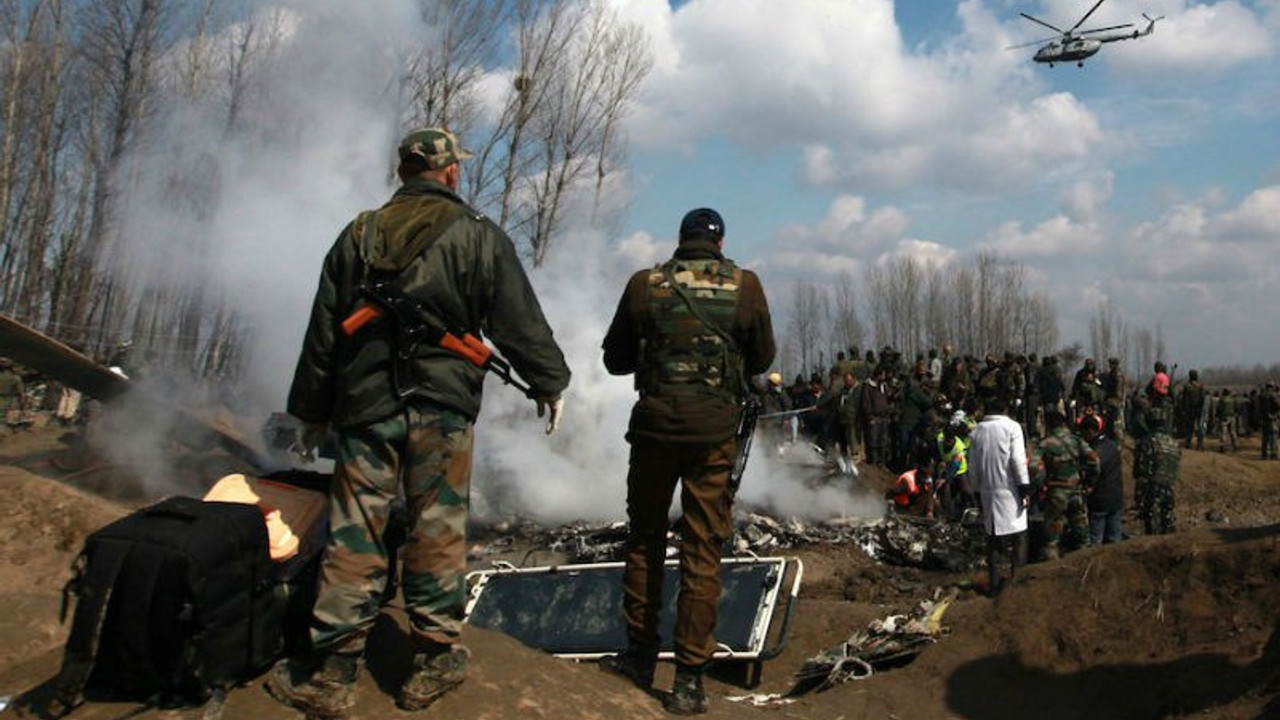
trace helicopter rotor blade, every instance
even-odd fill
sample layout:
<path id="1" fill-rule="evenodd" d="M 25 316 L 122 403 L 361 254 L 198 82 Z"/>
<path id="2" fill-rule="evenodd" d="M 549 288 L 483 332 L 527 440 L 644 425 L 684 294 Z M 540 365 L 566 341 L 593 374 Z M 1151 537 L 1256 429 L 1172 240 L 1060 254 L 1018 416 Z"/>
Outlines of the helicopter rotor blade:
<path id="1" fill-rule="evenodd" d="M 1055 36 L 1047 38 L 1006 47 L 1005 50 L 1010 50 L 1019 49 L 1036 45 L 1041 45 L 1059 38 Z"/>
<path id="2" fill-rule="evenodd" d="M 1065 33 L 1062 30 L 1044 21 L 1029 15 L 1021 11 L 1020 15 L 1025 18 L 1048 28 L 1060 34 Z"/>
<path id="3" fill-rule="evenodd" d="M 1084 23 L 1105 0 L 1098 0 L 1092 7 L 1068 32 L 1068 34 L 1072 33 Z"/>
<path id="4" fill-rule="evenodd" d="M 1087 30 L 1074 33 L 1074 35 L 1079 36 L 1090 34 L 1094 34 L 1124 28 L 1133 27 L 1133 22 L 1124 24 L 1106 27 Z"/>

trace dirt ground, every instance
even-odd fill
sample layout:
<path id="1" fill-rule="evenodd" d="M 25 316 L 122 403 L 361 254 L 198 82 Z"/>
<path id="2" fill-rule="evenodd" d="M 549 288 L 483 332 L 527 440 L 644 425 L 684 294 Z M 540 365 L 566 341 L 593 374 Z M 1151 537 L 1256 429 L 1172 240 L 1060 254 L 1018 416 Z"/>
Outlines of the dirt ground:
<path id="1" fill-rule="evenodd" d="M 784 650 L 764 664 L 758 687 L 745 688 L 740 667 L 721 666 L 709 680 L 710 718 L 764 717 L 835 720 L 841 718 L 1019 720 L 1213 718 L 1228 720 L 1280 719 L 1280 463 L 1258 460 L 1258 439 L 1251 438 L 1235 453 L 1185 452 L 1177 503 L 1177 533 L 1077 551 L 1058 561 L 1030 565 L 994 600 L 973 590 L 974 576 L 880 565 L 853 545 L 814 545 L 784 552 L 805 561 L 804 584 Z M 63 431 L 47 427 L 0 439 L 0 607 L 0 698 L 9 706 L 0 716 L 31 716 L 22 708 L 57 671 L 66 630 L 57 617 L 70 563 L 88 533 L 150 499 L 128 472 L 72 450 Z M 587 664 L 559 660 L 493 632 L 468 628 L 465 639 L 474 652 L 469 680 L 423 715 L 444 718 L 665 718 L 658 700 Z M 801 662 L 887 614 L 906 612 L 938 588 L 959 588 L 959 595 L 942 620 L 949 632 L 909 664 L 820 692 L 801 695 L 788 704 L 759 707 L 726 699 L 753 693 L 786 693 Z M 382 618 L 372 639 L 370 670 L 362 679 L 355 718 L 404 718 L 390 699 L 410 657 L 393 610 Z M 223 718 L 299 718 L 270 699 L 255 681 L 229 693 Z M 138 706 L 90 703 L 71 716 L 90 719 L 128 717 Z M 207 718 L 205 708 L 174 711 L 147 710 L 136 717 Z M 659 668 L 658 687 L 669 686 L 672 668 Z"/>

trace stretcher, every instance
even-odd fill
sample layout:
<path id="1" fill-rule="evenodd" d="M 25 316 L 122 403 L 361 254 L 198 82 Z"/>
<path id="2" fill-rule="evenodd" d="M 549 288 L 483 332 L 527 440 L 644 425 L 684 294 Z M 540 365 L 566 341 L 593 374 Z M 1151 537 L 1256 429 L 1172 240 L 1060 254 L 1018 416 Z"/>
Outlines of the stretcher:
<path id="1" fill-rule="evenodd" d="M 465 621 L 472 626 L 503 632 L 527 645 L 567 659 L 592 660 L 627 649 L 626 627 L 621 613 L 624 562 L 610 562 L 521 568 L 505 563 L 467 575 L 469 593 Z M 721 559 L 722 589 L 714 635 L 718 644 L 715 659 L 753 663 L 757 678 L 760 662 L 774 657 L 781 651 L 802 580 L 804 563 L 793 557 L 736 557 Z M 679 582 L 678 562 L 670 560 L 665 563 L 662 603 L 659 619 L 660 659 L 673 659 L 672 639 Z"/>

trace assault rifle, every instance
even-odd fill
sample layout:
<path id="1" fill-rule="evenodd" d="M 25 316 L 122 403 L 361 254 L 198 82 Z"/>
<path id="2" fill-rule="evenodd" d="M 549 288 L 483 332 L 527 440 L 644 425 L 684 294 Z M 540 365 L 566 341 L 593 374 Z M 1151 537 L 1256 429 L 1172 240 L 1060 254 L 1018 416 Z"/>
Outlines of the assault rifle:
<path id="1" fill-rule="evenodd" d="M 737 452 L 734 464 L 730 474 L 728 483 L 730 492 L 735 495 L 740 486 L 747 463 L 757 422 L 762 408 L 762 402 L 753 394 L 748 394 L 743 401 L 735 437 L 737 441 Z"/>
<path id="2" fill-rule="evenodd" d="M 423 302 L 397 290 L 386 280 L 376 280 L 362 284 L 360 293 L 366 301 L 341 323 L 342 333 L 352 336 L 363 326 L 389 312 L 396 324 L 399 335 L 396 369 L 396 390 L 402 397 L 412 390 L 402 389 L 399 378 L 401 364 L 413 357 L 416 348 L 424 343 L 454 352 L 481 369 L 491 373 L 529 398 L 536 399 L 533 389 L 514 376 L 510 364 L 480 339 L 469 333 L 451 330 L 443 324 Z"/>

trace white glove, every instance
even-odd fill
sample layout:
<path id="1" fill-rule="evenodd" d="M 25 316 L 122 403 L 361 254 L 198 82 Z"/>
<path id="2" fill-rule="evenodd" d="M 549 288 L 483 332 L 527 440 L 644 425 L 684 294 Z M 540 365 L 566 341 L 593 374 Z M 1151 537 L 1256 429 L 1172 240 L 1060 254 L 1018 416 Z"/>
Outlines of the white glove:
<path id="1" fill-rule="evenodd" d="M 539 418 L 543 417 L 549 409 L 549 415 L 545 431 L 547 435 L 551 435 L 559 427 L 564 405 L 564 399 L 560 396 L 556 396 L 552 398 L 539 398 L 537 401 L 537 413 Z"/>

